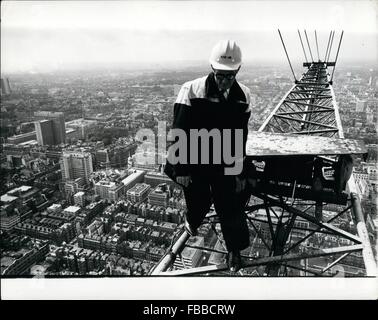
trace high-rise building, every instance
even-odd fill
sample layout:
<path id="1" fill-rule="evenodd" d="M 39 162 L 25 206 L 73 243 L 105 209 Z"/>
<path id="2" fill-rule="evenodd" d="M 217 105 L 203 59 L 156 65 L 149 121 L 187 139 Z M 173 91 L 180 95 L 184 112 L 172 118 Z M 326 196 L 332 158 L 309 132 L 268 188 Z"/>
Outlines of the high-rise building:
<path id="1" fill-rule="evenodd" d="M 116 184 L 115 182 L 111 181 L 100 181 L 95 184 L 95 194 L 100 196 L 101 199 L 105 199 L 114 202 L 118 201 L 124 194 L 124 190 L 125 186 L 121 183 L 122 184 Z"/>
<path id="2" fill-rule="evenodd" d="M 40 121 L 36 121 L 35 124 L 35 128 L 37 139 L 39 145 L 54 145 L 53 124 L 52 120 L 42 120 Z"/>
<path id="3" fill-rule="evenodd" d="M 11 90 L 9 80 L 8 78 L 1 78 L 1 88 L 0 86 L 1 91 L 1 95 L 7 95 L 11 93 Z"/>
<path id="4" fill-rule="evenodd" d="M 62 157 L 61 162 L 62 176 L 63 180 L 73 180 L 79 178 L 84 178 L 85 183 L 89 183 L 89 179 L 90 175 L 93 171 L 93 167 L 92 156 L 89 152 L 73 151 L 64 151 Z"/>
<path id="5" fill-rule="evenodd" d="M 81 191 L 80 191 L 74 194 L 74 201 L 75 205 L 77 205 L 81 207 L 84 207 L 85 205 L 85 192 Z"/>
<path id="6" fill-rule="evenodd" d="M 147 184 L 143 183 L 137 183 L 136 185 L 127 191 L 126 195 L 128 200 L 134 203 L 138 203 L 144 201 L 147 197 L 151 187 Z"/>
<path id="7" fill-rule="evenodd" d="M 89 134 L 95 133 L 98 128 L 98 121 L 96 120 L 92 120 L 81 118 L 77 119 L 76 119 L 66 122 L 65 124 L 67 128 L 72 128 L 77 130 L 79 137 L 79 139 L 87 139 L 87 138 Z"/>
<path id="8" fill-rule="evenodd" d="M 36 132 L 34 131 L 32 132 L 30 132 L 17 135 L 12 136 L 7 138 L 8 143 L 13 144 L 19 144 L 25 142 L 26 142 L 37 139 L 36 138 Z"/>
<path id="9" fill-rule="evenodd" d="M 51 120 L 52 122 L 52 128 L 54 143 L 52 144 L 57 144 L 64 143 L 66 138 L 65 121 L 63 112 L 38 111 L 40 112 L 34 112 L 35 119 L 36 121 L 43 120 Z M 38 133 L 37 136 L 38 138 Z"/>
<path id="10" fill-rule="evenodd" d="M 141 170 L 129 170 L 129 174 L 125 179 L 121 180 L 125 187 L 125 191 L 126 191 L 131 188 L 136 184 L 138 183 L 142 183 L 144 179 L 145 172 Z"/>
<path id="11" fill-rule="evenodd" d="M 152 206 L 153 205 L 164 207 L 167 207 L 169 198 L 169 191 L 166 184 L 162 184 L 160 185 L 158 185 L 148 196 L 149 202 Z"/>

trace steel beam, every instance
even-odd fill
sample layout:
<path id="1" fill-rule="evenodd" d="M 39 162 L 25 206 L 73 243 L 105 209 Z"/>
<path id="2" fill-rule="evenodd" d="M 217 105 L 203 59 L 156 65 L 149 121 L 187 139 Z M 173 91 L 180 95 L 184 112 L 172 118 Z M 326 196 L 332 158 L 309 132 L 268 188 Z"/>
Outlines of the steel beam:
<path id="1" fill-rule="evenodd" d="M 297 215 L 304 219 L 305 219 L 317 225 L 322 228 L 324 228 L 333 232 L 333 233 L 343 237 L 347 239 L 357 243 L 361 243 L 361 242 L 360 238 L 353 235 L 328 223 L 323 223 L 319 221 L 314 217 L 305 213 L 304 213 L 300 210 L 294 207 L 278 201 L 270 197 L 265 197 L 268 199 L 269 203 L 283 208 L 289 212 L 295 215 Z"/>
<path id="2" fill-rule="evenodd" d="M 324 268 L 322 269 L 321 274 L 322 274 L 331 268 L 335 265 L 337 264 L 351 253 L 348 252 L 346 253 L 345 253 L 334 261 L 328 265 Z"/>
<path id="3" fill-rule="evenodd" d="M 270 121 L 273 117 L 273 116 L 279 108 L 280 108 L 282 104 L 290 93 L 296 86 L 295 84 L 286 94 L 280 101 L 268 117 L 260 127 L 258 131 L 262 131 L 266 128 L 265 127 Z"/>
<path id="4" fill-rule="evenodd" d="M 334 133 L 338 132 L 338 130 L 336 127 L 335 129 L 331 129 L 317 130 L 306 131 L 296 132 L 290 132 L 293 134 L 309 134 L 326 133 Z"/>
<path id="5" fill-rule="evenodd" d="M 362 250 L 363 246 L 360 244 L 358 245 L 347 246 L 341 247 L 320 249 L 316 250 L 311 253 L 303 253 L 289 254 L 277 256 L 267 257 L 256 259 L 252 261 L 246 262 L 243 264 L 243 268 L 253 267 L 257 266 L 270 264 L 275 263 L 281 263 L 289 261 L 301 260 L 306 259 L 339 254 L 355 252 Z M 171 271 L 160 273 L 160 275 L 165 276 L 179 276 L 199 274 L 208 273 L 218 271 L 227 271 L 228 267 L 227 264 L 219 264 L 221 265 L 216 265 L 200 267 L 191 269 L 187 269 Z"/>
<path id="6" fill-rule="evenodd" d="M 331 129 L 336 128 L 325 124 L 319 123 L 313 121 L 309 121 L 301 119 L 293 118 L 288 117 L 277 114 L 276 114 L 273 116 L 288 120 L 292 121 L 296 121 L 297 122 L 311 124 L 317 126 L 319 126 Z"/>
<path id="7" fill-rule="evenodd" d="M 189 239 L 190 236 L 185 230 L 180 236 L 178 240 L 173 244 L 172 248 L 155 267 L 152 271 L 150 275 L 158 275 L 162 272 L 166 271 L 174 262 L 176 258 L 181 252 L 184 249 L 186 241 Z"/>
<path id="8" fill-rule="evenodd" d="M 369 276 L 377 276 L 377 265 L 372 250 L 369 237 L 361 207 L 360 201 L 356 193 L 352 192 L 351 195 L 352 208 L 352 212 L 356 221 L 357 225 L 357 231 L 363 245 L 362 253 L 366 269 L 366 274 Z"/>
<path id="9" fill-rule="evenodd" d="M 298 102 L 292 101 L 286 99 L 284 102 L 287 103 L 292 103 L 296 105 L 306 106 L 310 106 L 316 108 L 326 109 L 329 110 L 333 111 L 335 110 L 331 107 L 329 107 L 317 104 L 309 103 Z"/>

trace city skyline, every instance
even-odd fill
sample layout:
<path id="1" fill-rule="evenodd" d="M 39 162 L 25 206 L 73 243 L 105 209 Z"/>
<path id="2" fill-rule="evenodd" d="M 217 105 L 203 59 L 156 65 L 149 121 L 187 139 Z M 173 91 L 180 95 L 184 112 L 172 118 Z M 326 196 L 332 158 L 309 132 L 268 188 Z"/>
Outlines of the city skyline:
<path id="1" fill-rule="evenodd" d="M 161 283 L 157 284 L 157 277 L 145 278 L 146 287 L 136 280 L 133 287 L 131 283 L 136 277 L 148 275 L 166 253 L 181 226 L 185 202 L 181 190 L 158 168 L 142 162 L 132 139 L 139 128 L 155 128 L 159 120 L 171 123 L 172 108 L 181 84 L 202 71 L 185 70 L 170 72 L 76 73 L 50 74 L 45 76 L 21 75 L 9 78 L 10 90 L 2 92 L 2 167 L 4 182 L 1 187 L 2 209 L 1 222 L 2 282 L 17 281 L 9 277 L 23 278 L 37 276 L 32 280 L 41 285 L 47 277 L 59 278 L 52 290 L 19 290 L 13 295 L 38 297 L 48 294 L 50 298 L 60 296 L 60 284 L 82 277 L 91 278 L 89 282 L 97 284 L 97 289 L 68 294 L 82 297 L 98 292 L 98 288 L 106 295 L 122 290 L 122 296 L 147 297 L 158 291 L 160 297 L 176 297 L 176 291 L 166 289 L 166 284 L 177 279 L 160 278 Z M 374 279 L 365 276 L 365 267 L 360 252 L 350 254 L 334 265 L 336 256 L 294 261 L 289 264 L 287 277 L 282 275 L 291 285 L 287 291 L 274 287 L 279 282 L 265 274 L 264 266 L 243 269 L 243 289 L 225 273 L 218 273 L 219 277 L 192 277 L 187 279 L 188 289 L 197 281 L 199 287 L 208 281 L 216 281 L 216 292 L 211 293 L 213 297 L 219 292 L 219 286 L 228 288 L 227 294 L 245 298 L 253 297 L 252 287 L 256 297 L 266 297 L 268 284 L 274 297 L 292 296 L 299 283 L 307 283 L 299 296 L 370 297 L 374 295 Z M 369 233 L 373 237 L 376 233 L 377 161 L 377 111 L 378 74 L 368 67 L 336 68 L 334 82 L 335 94 L 345 139 L 363 139 L 371 152 L 366 162 L 357 162 L 353 173 Z M 251 89 L 254 111 L 250 124 L 250 130 L 257 130 L 293 84 L 288 65 L 244 68 L 238 79 Z M 193 272 L 200 267 L 212 268 L 223 263 L 222 243 L 209 222 L 199 229 L 199 237 L 188 240 L 188 246 L 205 247 L 219 252 L 213 252 L 187 247 L 182 251 L 182 258 L 173 263 L 174 272 Z M 34 129 L 35 111 L 64 112 L 67 143 L 56 145 L 38 146 Z M 298 249 L 308 254 L 315 250 L 338 250 L 351 244 L 350 240 L 321 233 L 310 236 L 310 224 L 302 219 L 297 218 L 288 243 L 293 244 L 308 236 Z M 67 153 L 92 153 L 93 170 L 88 187 L 84 185 L 81 176 L 64 181 L 62 171 L 66 167 L 59 160 Z M 250 223 L 251 245 L 244 254 L 261 260 L 269 254 L 262 239 L 270 240 L 270 230 L 266 212 L 263 208 L 250 215 L 261 235 L 260 237 Z M 335 290 L 309 290 L 313 275 L 324 270 L 328 289 L 330 277 L 346 276 L 343 281 L 353 281 L 353 291 L 340 290 L 336 295 Z M 348 211 L 334 221 L 334 226 L 356 235 L 356 226 Z M 326 221 L 337 216 L 337 207 L 326 205 L 323 212 Z M 66 171 L 79 172 L 83 166 L 80 162 L 72 166 L 68 163 Z M 277 217 L 272 215 L 272 223 L 277 224 Z M 107 280 L 118 282 L 107 286 Z M 315 214 L 311 208 L 306 213 Z M 322 97 L 330 97 L 323 92 Z"/>
<path id="2" fill-rule="evenodd" d="M 77 297 L 176 298 L 180 295 L 190 298 L 218 299 L 325 298 L 348 299 L 366 297 L 376 299 L 376 270 L 378 246 L 378 62 L 377 1 L 106 1 L 42 1 L 10 1 L 1 2 L 1 130 L 0 240 L 2 297 Z M 179 94 L 189 81 L 212 74 L 208 58 L 211 48 L 222 36 L 236 39 L 242 50 L 244 63 L 235 80 L 249 89 L 251 114 L 247 126 L 246 168 L 244 191 L 248 197 L 243 204 L 249 232 L 249 247 L 241 251 L 244 265 L 237 275 L 228 270 L 226 241 L 219 220 L 221 209 L 213 203 L 195 237 L 185 230 L 186 200 L 183 187 L 166 174 L 165 159 L 170 144 L 165 139 L 173 127 Z M 323 61 L 330 30 L 336 31 L 329 63 L 318 61 L 314 28 L 319 41 L 319 59 Z M 310 57 L 306 42 L 307 64 L 297 32 L 307 30 L 312 49 L 313 61 Z M 293 68 L 293 75 L 278 33 L 280 27 Z M 343 37 L 335 68 L 334 62 L 342 30 Z M 73 290 L 71 280 L 80 283 Z M 210 115 L 217 119 L 218 108 Z"/>
<path id="3" fill-rule="evenodd" d="M 259 64 L 265 61 L 286 63 L 283 49 L 278 36 L 277 29 L 281 29 L 292 63 L 304 62 L 304 58 L 296 29 L 307 30 L 314 57 L 316 60 L 314 30 L 317 30 L 320 58 L 324 55 L 330 30 L 336 31 L 331 58 L 335 57 L 338 42 L 342 29 L 344 36 L 338 65 L 356 61 L 377 63 L 377 52 L 376 3 L 369 1 L 327 1 L 308 1 L 304 2 L 292 1 L 242 1 L 238 2 L 220 1 L 196 1 L 180 2 L 174 1 L 110 2 L 94 1 L 62 2 L 58 1 L 48 2 L 3 1 L 2 6 L 2 45 L 1 60 L 3 73 L 24 72 L 43 72 L 107 67 L 114 68 L 144 68 L 162 69 L 176 65 L 185 65 L 190 61 L 206 64 L 208 60 L 208 53 L 214 43 L 223 38 L 233 38 L 242 46 L 245 65 Z M 318 22 L 322 15 L 322 24 Z M 181 18 L 185 11 L 185 19 Z"/>

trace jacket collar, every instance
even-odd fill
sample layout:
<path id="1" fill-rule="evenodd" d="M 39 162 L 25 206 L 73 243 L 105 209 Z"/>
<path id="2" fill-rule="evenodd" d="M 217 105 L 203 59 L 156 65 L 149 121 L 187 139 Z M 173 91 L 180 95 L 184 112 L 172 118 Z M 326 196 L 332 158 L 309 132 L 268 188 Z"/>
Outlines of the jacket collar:
<path id="1" fill-rule="evenodd" d="M 221 94 L 215 81 L 215 77 L 213 72 L 211 72 L 208 76 L 205 83 L 206 97 L 212 99 L 217 98 L 221 100 L 225 100 L 224 96 Z M 244 93 L 242 89 L 240 87 L 237 81 L 235 80 L 229 91 L 228 98 L 229 101 L 231 101 L 246 102 L 246 98 Z"/>

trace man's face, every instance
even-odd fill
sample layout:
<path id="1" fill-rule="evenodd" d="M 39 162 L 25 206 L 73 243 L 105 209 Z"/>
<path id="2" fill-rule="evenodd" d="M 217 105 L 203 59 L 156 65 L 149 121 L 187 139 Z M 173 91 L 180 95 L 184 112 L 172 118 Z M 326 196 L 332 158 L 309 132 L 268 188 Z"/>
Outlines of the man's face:
<path id="1" fill-rule="evenodd" d="M 224 91 L 230 89 L 233 84 L 235 80 L 235 77 L 238 71 L 239 70 L 230 70 L 232 71 L 226 70 L 221 70 L 213 69 L 215 77 L 215 81 L 219 89 L 219 90 Z"/>

